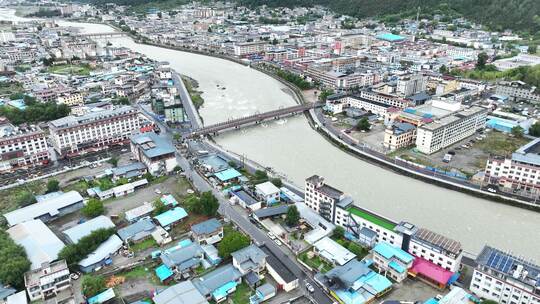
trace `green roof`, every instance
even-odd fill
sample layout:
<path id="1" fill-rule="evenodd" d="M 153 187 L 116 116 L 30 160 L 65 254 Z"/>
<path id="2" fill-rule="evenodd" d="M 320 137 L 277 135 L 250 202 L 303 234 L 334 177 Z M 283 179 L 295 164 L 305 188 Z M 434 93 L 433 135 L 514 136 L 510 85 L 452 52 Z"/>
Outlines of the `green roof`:
<path id="1" fill-rule="evenodd" d="M 396 225 L 396 224 L 384 218 L 360 209 L 356 207 L 352 206 L 347 209 L 347 211 L 355 215 L 384 228 L 393 231 Z"/>

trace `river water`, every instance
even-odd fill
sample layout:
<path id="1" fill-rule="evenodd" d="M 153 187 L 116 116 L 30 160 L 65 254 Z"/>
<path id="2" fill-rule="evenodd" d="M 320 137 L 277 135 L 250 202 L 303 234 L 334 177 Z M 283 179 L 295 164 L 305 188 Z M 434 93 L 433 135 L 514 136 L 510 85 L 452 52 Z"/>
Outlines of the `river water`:
<path id="1" fill-rule="evenodd" d="M 485 243 L 540 261 L 540 213 L 504 205 L 449 190 L 399 175 L 346 154 L 329 143 L 311 128 L 303 115 L 239 131 L 222 134 L 216 138 L 217 143 L 228 149 L 274 169 L 302 187 L 305 178 L 314 174 L 324 176 L 327 182 L 352 196 L 359 205 L 398 221 L 405 220 L 430 229 L 460 241 L 466 251 L 477 254 Z M 262 73 L 229 61 L 136 43 L 127 37 L 110 40 L 115 45 L 128 47 L 157 60 L 170 62 L 172 68 L 197 80 L 206 102 L 200 112 L 206 125 L 245 115 L 293 105 L 295 101 L 284 85 Z M 60 24 L 80 26 L 85 33 L 112 31 L 109 26 L 63 22 Z M 13 11 L 0 10 L 0 20 L 13 20 Z"/>

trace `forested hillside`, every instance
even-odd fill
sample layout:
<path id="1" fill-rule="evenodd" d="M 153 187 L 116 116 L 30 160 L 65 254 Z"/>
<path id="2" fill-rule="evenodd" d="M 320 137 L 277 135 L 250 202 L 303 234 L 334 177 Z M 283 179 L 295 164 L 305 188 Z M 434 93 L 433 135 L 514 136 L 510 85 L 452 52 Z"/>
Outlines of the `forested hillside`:
<path id="1" fill-rule="evenodd" d="M 378 16 L 397 15 L 401 17 L 415 16 L 419 6 L 422 16 L 431 16 L 435 14 L 444 14 L 456 17 L 462 16 L 496 30 L 511 29 L 534 34 L 540 31 L 540 1 L 536 0 L 414 0 L 238 0 L 241 4 L 249 6 L 267 5 L 276 7 L 281 6 L 289 7 L 300 6 L 311 6 L 317 4 L 327 6 L 337 13 L 351 15 L 358 18 Z"/>

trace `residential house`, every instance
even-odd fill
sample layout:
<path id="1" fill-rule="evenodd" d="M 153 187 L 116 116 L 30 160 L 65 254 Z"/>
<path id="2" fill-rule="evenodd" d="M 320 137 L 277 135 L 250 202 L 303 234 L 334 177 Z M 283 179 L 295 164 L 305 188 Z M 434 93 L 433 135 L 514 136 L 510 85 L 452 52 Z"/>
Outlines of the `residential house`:
<path id="1" fill-rule="evenodd" d="M 155 230 L 156 226 L 148 216 L 147 218 L 143 218 L 138 221 L 118 230 L 117 233 L 124 243 L 130 243 L 128 242 L 136 243 L 144 240 L 152 236 L 152 234 Z"/>
<path id="2" fill-rule="evenodd" d="M 65 260 L 62 260 L 51 263 L 45 263 L 39 268 L 29 271 L 24 274 L 24 282 L 30 301 L 45 300 L 54 297 L 63 290 L 70 289 L 71 287 L 70 271 Z"/>
<path id="3" fill-rule="evenodd" d="M 128 222 L 133 223 L 144 217 L 151 215 L 151 214 L 155 208 L 152 202 L 144 202 L 141 206 L 131 209 L 125 212 L 125 218 Z"/>
<path id="4" fill-rule="evenodd" d="M 223 226 L 217 219 L 213 218 L 194 225 L 191 227 L 192 237 L 194 240 L 200 244 L 213 244 L 219 242 L 223 237 Z"/>
<path id="5" fill-rule="evenodd" d="M 116 181 L 122 178 L 132 179 L 133 178 L 139 178 L 143 176 L 147 171 L 147 169 L 145 165 L 141 162 L 137 162 L 129 164 L 120 166 L 111 169 L 113 175 L 112 176 L 112 181 Z"/>
<path id="6" fill-rule="evenodd" d="M 266 267 L 268 272 L 272 277 L 278 284 L 278 289 L 281 289 L 287 292 L 291 291 L 299 286 L 299 280 L 289 268 L 280 260 L 284 257 L 277 255 L 273 252 L 266 246 L 264 245 L 259 248 L 267 255 L 266 260 Z"/>
<path id="7" fill-rule="evenodd" d="M 250 286 L 254 286 L 263 278 L 262 273 L 265 269 L 266 265 L 266 260 L 267 254 L 263 252 L 260 248 L 253 244 L 249 245 L 249 246 L 234 252 L 231 254 L 233 258 L 233 266 L 237 268 Z"/>
<path id="8" fill-rule="evenodd" d="M 168 249 L 163 252 L 160 257 L 164 265 L 174 270 L 178 273 L 185 273 L 200 266 L 204 258 L 204 251 L 198 243 L 190 243 L 183 246 L 179 245 Z"/>
<path id="9" fill-rule="evenodd" d="M 258 210 L 262 208 L 262 203 L 261 201 L 256 199 L 250 195 L 250 194 L 243 190 L 240 190 L 236 191 L 232 191 L 230 192 L 231 196 L 231 202 L 236 203 L 237 203 L 244 208 L 249 210 L 254 211 Z"/>
<path id="10" fill-rule="evenodd" d="M 192 280 L 194 286 L 203 296 L 210 300 L 211 299 L 218 303 L 226 300 L 229 294 L 233 293 L 242 280 L 242 274 L 231 264 L 227 264 L 216 269 L 202 276 Z"/>
<path id="11" fill-rule="evenodd" d="M 316 254 L 320 256 L 324 260 L 334 265 L 343 265 L 347 263 L 356 257 L 356 255 L 330 238 L 331 237 L 324 237 L 318 241 L 313 244 L 313 248 Z"/>
<path id="12" fill-rule="evenodd" d="M 191 280 L 187 280 L 189 281 L 184 281 L 167 288 L 156 295 L 152 298 L 153 303 L 158 304 L 208 304 L 208 302 L 205 298 L 195 287 Z"/>
<path id="13" fill-rule="evenodd" d="M 260 199 L 268 205 L 271 205 L 279 202 L 280 200 L 280 189 L 274 185 L 274 184 L 269 181 L 263 183 L 255 185 L 255 193 L 258 197 Z"/>
<path id="14" fill-rule="evenodd" d="M 182 208 L 180 207 L 175 207 L 156 216 L 153 218 L 157 221 L 160 226 L 167 230 L 168 230 L 174 225 L 180 222 L 180 221 L 188 216 L 187 212 Z"/>
<path id="15" fill-rule="evenodd" d="M 381 242 L 374 247 L 372 251 L 374 264 L 380 271 L 394 280 L 400 282 L 407 278 L 407 271 L 413 266 L 414 257 L 405 251 L 383 242 Z"/>
<path id="16" fill-rule="evenodd" d="M 153 175 L 160 175 L 172 172 L 178 164 L 176 158 L 176 150 L 172 144 L 168 141 L 154 133 L 143 133 L 131 137 L 131 151 L 135 159 L 145 164 L 149 173 Z"/>

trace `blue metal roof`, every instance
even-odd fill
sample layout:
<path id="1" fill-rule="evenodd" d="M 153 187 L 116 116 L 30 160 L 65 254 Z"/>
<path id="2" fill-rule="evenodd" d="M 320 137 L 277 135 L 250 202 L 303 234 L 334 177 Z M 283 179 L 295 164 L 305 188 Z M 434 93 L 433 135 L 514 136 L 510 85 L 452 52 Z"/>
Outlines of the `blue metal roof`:
<path id="1" fill-rule="evenodd" d="M 180 207 L 174 207 L 176 208 L 167 211 L 158 215 L 158 216 L 154 217 L 159 223 L 162 227 L 165 227 L 170 225 L 188 216 L 187 212 L 182 208 Z"/>
<path id="2" fill-rule="evenodd" d="M 234 168 L 230 168 L 216 173 L 213 175 L 220 180 L 220 181 L 225 182 L 232 179 L 242 176 L 242 174 L 235 169 Z"/>
<path id="3" fill-rule="evenodd" d="M 172 270 L 168 267 L 165 265 L 163 264 L 161 265 L 155 269 L 155 272 L 158 277 L 160 280 L 162 282 L 166 280 L 172 276 L 174 274 Z"/>

